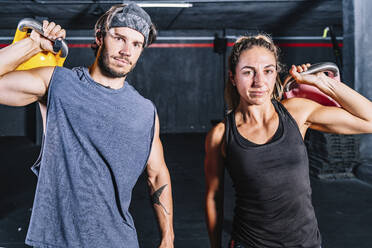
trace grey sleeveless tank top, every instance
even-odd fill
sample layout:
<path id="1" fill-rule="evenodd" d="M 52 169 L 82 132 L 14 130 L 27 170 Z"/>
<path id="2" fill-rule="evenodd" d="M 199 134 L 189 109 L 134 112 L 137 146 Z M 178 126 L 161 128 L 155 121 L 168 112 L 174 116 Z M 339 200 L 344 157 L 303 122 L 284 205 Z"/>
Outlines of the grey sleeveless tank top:
<path id="1" fill-rule="evenodd" d="M 281 103 L 273 100 L 273 104 L 279 117 L 279 127 L 272 140 L 265 144 L 261 145 L 254 144 L 241 135 L 236 127 L 234 111 L 227 115 L 225 128 L 226 150 L 226 158 L 225 165 L 232 179 L 236 198 L 233 225 L 232 238 L 242 243 L 248 248 L 277 248 L 281 247 L 306 248 L 319 248 L 321 241 L 316 218 L 312 204 L 307 152 L 303 140 L 296 122 Z"/>
<path id="2" fill-rule="evenodd" d="M 136 229 L 128 209 L 131 198 L 132 190 L 138 178 L 145 168 L 153 139 L 155 115 L 155 108 L 151 101 L 144 98 L 126 81 L 122 88 L 116 90 L 105 87 L 95 82 L 90 76 L 87 68 L 78 67 L 72 70 L 56 67 L 50 83 L 48 94 L 46 129 L 41 154 L 33 169 L 39 175 L 32 214 L 25 244 L 37 247 L 115 247 L 138 248 Z"/>

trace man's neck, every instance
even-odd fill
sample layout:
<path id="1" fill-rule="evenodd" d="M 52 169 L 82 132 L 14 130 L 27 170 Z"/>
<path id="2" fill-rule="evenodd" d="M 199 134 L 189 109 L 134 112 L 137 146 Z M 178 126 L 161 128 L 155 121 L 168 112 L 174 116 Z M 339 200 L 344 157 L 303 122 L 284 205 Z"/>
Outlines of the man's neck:
<path id="1" fill-rule="evenodd" d="M 98 65 L 97 61 L 97 59 L 93 65 L 89 67 L 89 72 L 94 81 L 106 87 L 114 89 L 118 89 L 122 88 L 125 82 L 126 76 L 119 78 L 114 78 L 106 76 L 102 73 L 102 71 Z"/>

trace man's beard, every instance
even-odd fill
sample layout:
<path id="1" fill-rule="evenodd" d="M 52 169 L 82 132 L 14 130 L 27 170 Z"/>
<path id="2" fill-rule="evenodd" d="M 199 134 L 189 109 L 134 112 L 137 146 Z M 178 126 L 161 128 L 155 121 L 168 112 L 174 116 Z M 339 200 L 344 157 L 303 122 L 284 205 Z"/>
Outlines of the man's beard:
<path id="1" fill-rule="evenodd" d="M 102 46 L 101 51 L 98 58 L 98 64 L 100 68 L 102 73 L 106 76 L 112 78 L 121 78 L 126 76 L 134 67 L 133 65 L 128 72 L 122 72 L 116 71 L 112 68 L 110 67 L 109 62 L 109 56 L 106 50 L 105 44 L 103 42 Z"/>

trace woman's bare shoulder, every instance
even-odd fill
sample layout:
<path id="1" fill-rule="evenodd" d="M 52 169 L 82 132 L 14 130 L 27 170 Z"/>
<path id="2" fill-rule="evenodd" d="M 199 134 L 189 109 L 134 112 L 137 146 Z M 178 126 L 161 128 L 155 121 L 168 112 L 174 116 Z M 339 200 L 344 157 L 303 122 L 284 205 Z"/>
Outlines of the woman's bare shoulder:
<path id="1" fill-rule="evenodd" d="M 206 137 L 206 146 L 214 146 L 219 145 L 222 143 L 225 131 L 225 122 L 223 121 L 221 122 L 220 122 L 211 129 L 208 133 Z"/>
<path id="2" fill-rule="evenodd" d="M 319 104 L 311 100 L 304 98 L 300 98 L 294 97 L 296 98 L 291 98 L 282 100 L 281 102 L 291 115 L 295 117 L 299 115 L 302 116 L 308 116 Z"/>

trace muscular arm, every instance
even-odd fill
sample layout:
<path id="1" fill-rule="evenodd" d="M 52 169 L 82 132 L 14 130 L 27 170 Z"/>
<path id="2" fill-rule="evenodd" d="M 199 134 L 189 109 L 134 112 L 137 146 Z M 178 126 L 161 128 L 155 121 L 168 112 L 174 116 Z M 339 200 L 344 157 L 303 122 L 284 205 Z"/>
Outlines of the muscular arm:
<path id="1" fill-rule="evenodd" d="M 321 105 L 317 106 L 308 119 L 311 124 L 311 128 L 313 128 L 322 131 L 337 133 L 347 134 L 372 133 L 372 102 L 344 84 L 339 82 L 337 82 L 329 86 L 330 91 L 329 95 L 337 101 L 343 108 L 327 107 Z"/>
<path id="2" fill-rule="evenodd" d="M 29 37 L 10 45 L 0 50 L 0 104 L 15 106 L 23 106 L 39 100 L 46 94 L 49 82 L 53 72 L 54 67 L 49 67 L 37 68 L 25 71 L 14 71 L 18 66 L 42 50 L 52 51 L 52 44 L 50 40 L 43 38 L 33 30 L 30 37 Z M 51 37 L 64 38 L 65 36 L 65 31 L 53 23 L 44 22 L 44 34 Z"/>
<path id="3" fill-rule="evenodd" d="M 173 248 L 174 237 L 173 226 L 173 209 L 172 194 L 170 176 L 164 160 L 162 144 L 159 135 L 159 123 L 158 118 L 156 115 L 155 130 L 154 139 L 152 145 L 151 151 L 147 165 L 148 183 L 150 190 L 153 206 L 157 216 L 162 235 L 162 240 L 159 248 Z"/>
<path id="4" fill-rule="evenodd" d="M 206 188 L 205 204 L 206 218 L 207 225 L 211 248 L 221 248 L 221 238 L 223 219 L 224 182 L 224 164 L 223 166 L 222 144 L 225 127 L 223 123 L 220 123 L 210 131 L 206 137 L 205 148 L 206 152 L 204 166 L 205 170 Z"/>
<path id="5" fill-rule="evenodd" d="M 290 72 L 295 79 L 301 83 L 306 83 L 314 85 L 320 89 L 320 90 L 334 99 L 343 107 L 341 108 L 323 106 L 315 102 L 305 99 L 292 100 L 289 108 L 296 111 L 295 115 L 304 117 L 303 122 L 311 128 L 316 130 L 334 133 L 345 134 L 372 133 L 372 102 L 344 84 L 326 76 L 323 72 L 316 75 L 311 75 L 301 76 L 293 67 Z"/>

